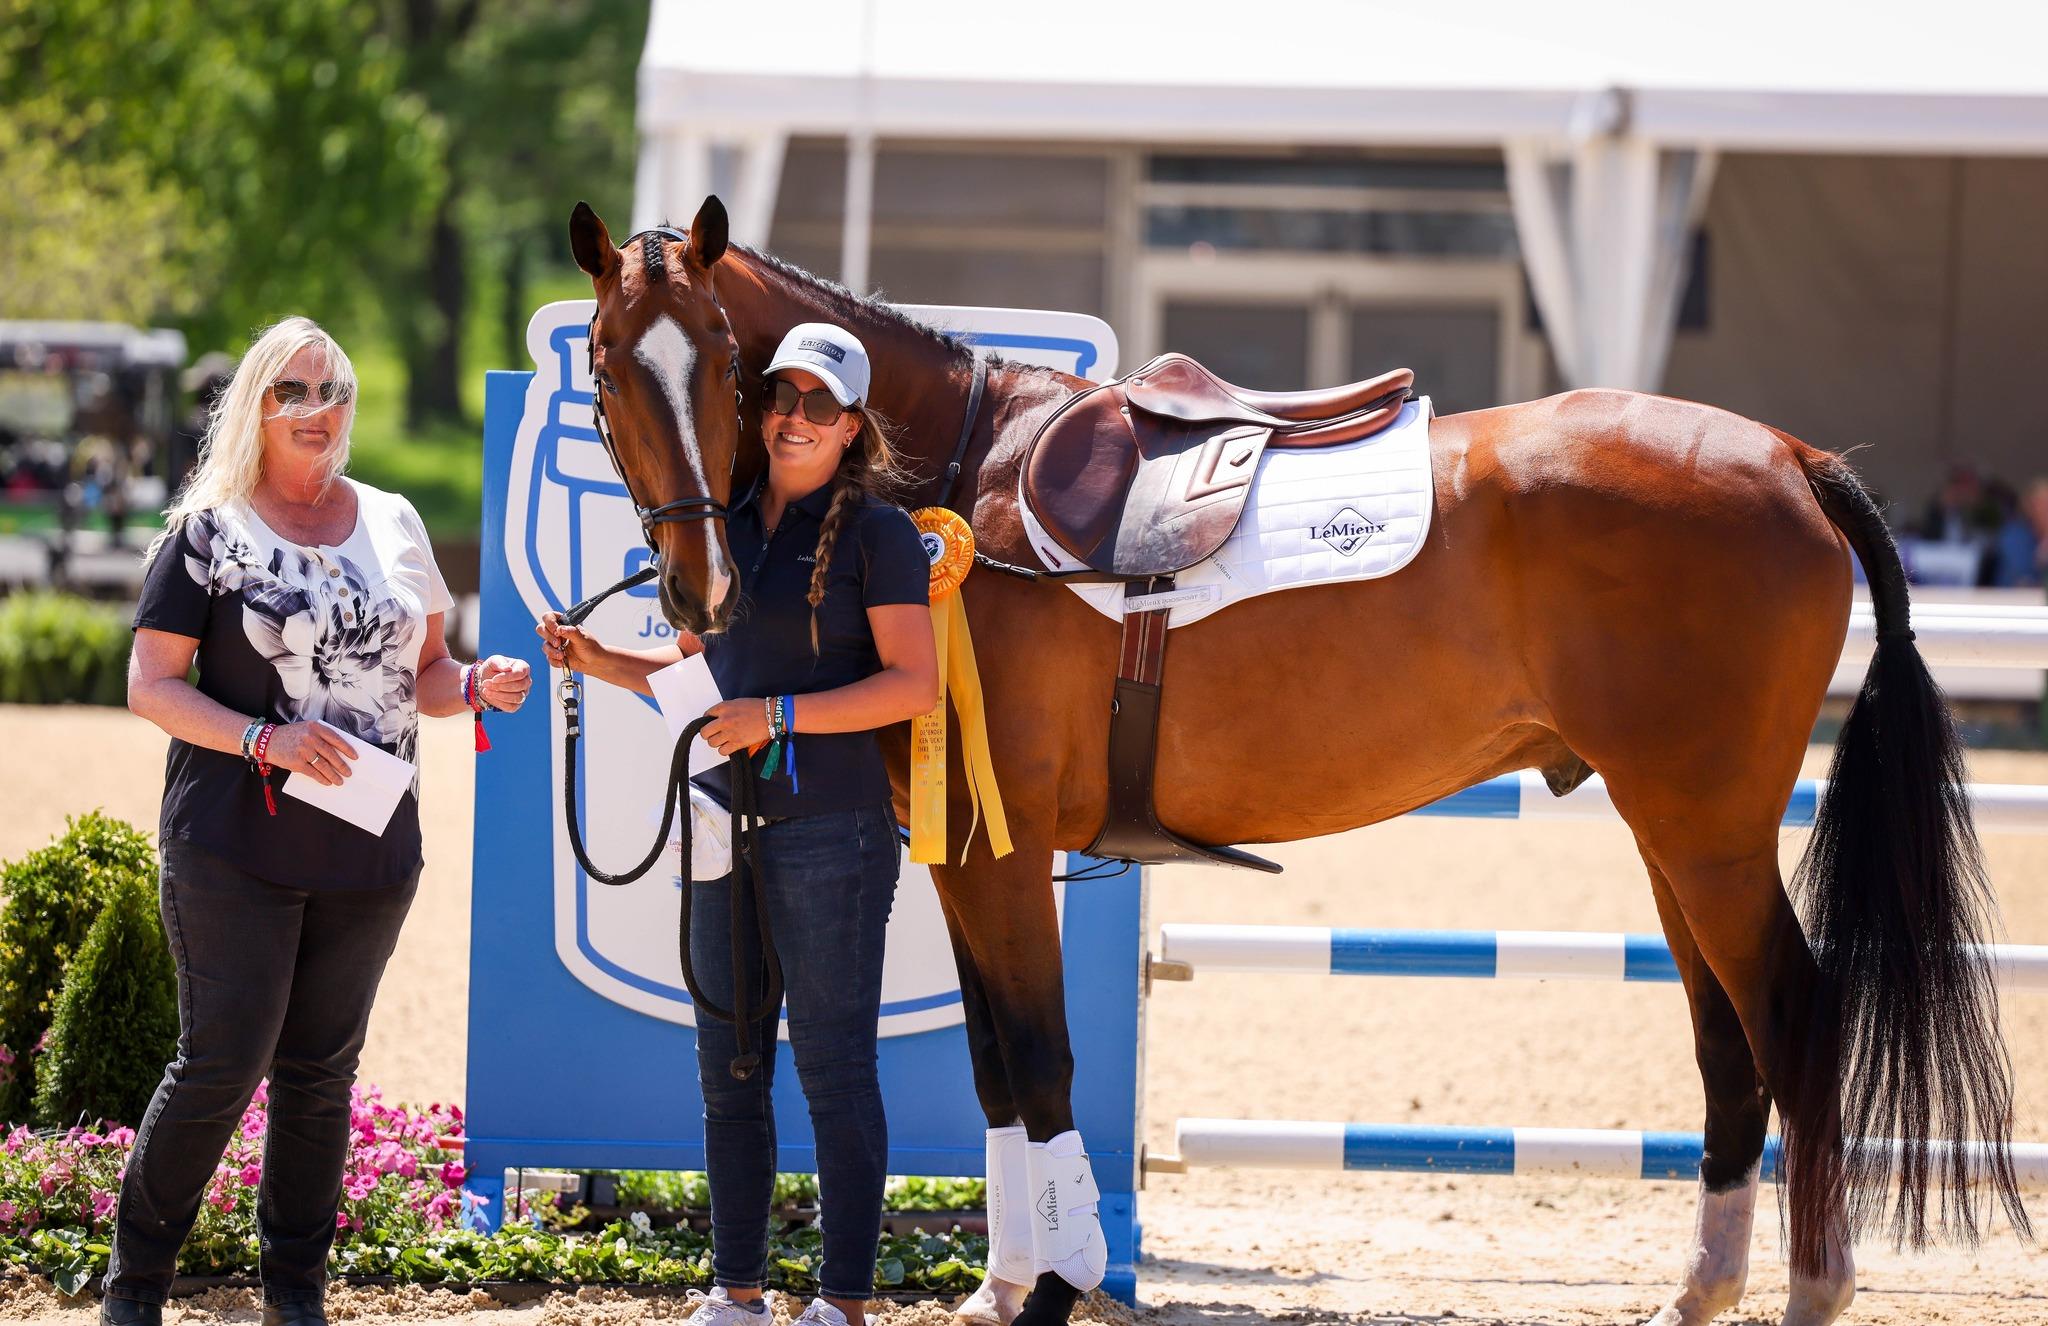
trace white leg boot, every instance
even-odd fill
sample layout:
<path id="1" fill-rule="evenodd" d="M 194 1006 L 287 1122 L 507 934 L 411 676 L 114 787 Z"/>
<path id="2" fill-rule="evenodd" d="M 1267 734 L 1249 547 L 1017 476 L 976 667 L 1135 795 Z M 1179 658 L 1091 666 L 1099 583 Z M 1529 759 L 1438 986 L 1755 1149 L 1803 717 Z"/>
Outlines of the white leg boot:
<path id="1" fill-rule="evenodd" d="M 1021 1310 L 1035 1278 L 1028 1168 L 1029 1145 L 1025 1128 L 1020 1125 L 986 1131 L 987 1202 L 989 1221 L 988 1272 L 981 1286 L 955 1310 L 957 1317 L 980 1326 L 1010 1326 Z"/>
<path id="2" fill-rule="evenodd" d="M 1080 1133 L 1071 1129 L 1044 1143 L 1029 1143 L 1028 1160 L 1032 1215 L 1031 1222 L 1034 1272 L 1051 1271 L 1082 1292 L 1098 1287 L 1106 1273 L 1107 1247 L 1098 1212 L 1100 1196 Z"/>
<path id="3" fill-rule="evenodd" d="M 1720 1313 L 1735 1307 L 1741 1299 L 1746 1283 L 1754 1211 L 1759 1189 L 1758 1171 L 1753 1168 L 1742 1185 L 1716 1195 L 1700 1187 L 1694 1238 L 1677 1295 L 1650 1321 L 1649 1326 L 1704 1326 Z"/>

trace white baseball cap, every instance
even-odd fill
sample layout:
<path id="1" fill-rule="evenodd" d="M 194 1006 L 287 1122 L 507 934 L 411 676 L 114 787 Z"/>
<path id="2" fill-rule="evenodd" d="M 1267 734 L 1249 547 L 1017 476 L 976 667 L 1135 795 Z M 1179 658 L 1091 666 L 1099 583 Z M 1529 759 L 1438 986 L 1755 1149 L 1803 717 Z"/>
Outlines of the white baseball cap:
<path id="1" fill-rule="evenodd" d="M 763 376 L 788 368 L 802 369 L 823 381 L 841 406 L 850 408 L 863 404 L 871 385 L 870 361 L 862 343 L 848 331 L 833 324 L 813 322 L 796 325 L 783 338 Z"/>

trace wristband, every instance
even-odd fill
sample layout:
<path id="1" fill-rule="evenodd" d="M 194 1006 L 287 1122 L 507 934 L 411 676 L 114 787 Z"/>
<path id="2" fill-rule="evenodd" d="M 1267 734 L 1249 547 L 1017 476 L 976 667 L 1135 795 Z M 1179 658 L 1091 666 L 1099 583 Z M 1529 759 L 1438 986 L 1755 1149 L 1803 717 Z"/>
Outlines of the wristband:
<path id="1" fill-rule="evenodd" d="M 254 744 L 257 736 L 265 725 L 265 721 L 259 718 L 250 722 L 244 729 L 240 743 L 240 750 L 242 757 L 253 765 L 255 761 L 254 752 Z"/>
<path id="2" fill-rule="evenodd" d="M 794 742 L 794 695 L 781 696 L 786 752 L 786 766 L 791 782 L 792 795 L 801 792 L 797 777 L 796 750 Z"/>
<path id="3" fill-rule="evenodd" d="M 270 781 L 271 767 L 267 759 L 268 750 L 277 726 L 266 722 L 261 725 L 252 747 L 252 762 L 261 779 L 266 806 L 270 816 L 276 817 L 277 809 Z"/>
<path id="4" fill-rule="evenodd" d="M 464 704 L 472 710 L 474 717 L 474 750 L 480 753 L 489 751 L 491 746 L 483 721 L 483 711 L 487 705 L 476 677 L 480 664 L 473 663 L 462 668 L 461 677 L 461 691 Z"/>

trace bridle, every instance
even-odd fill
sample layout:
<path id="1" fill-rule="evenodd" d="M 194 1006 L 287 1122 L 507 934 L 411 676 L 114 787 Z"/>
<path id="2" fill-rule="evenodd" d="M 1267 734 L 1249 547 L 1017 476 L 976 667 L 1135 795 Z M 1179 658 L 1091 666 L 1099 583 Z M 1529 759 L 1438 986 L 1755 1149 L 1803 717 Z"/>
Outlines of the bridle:
<path id="1" fill-rule="evenodd" d="M 603 403 L 606 387 L 596 378 L 595 359 L 598 314 L 594 313 L 587 332 L 587 365 L 592 381 L 595 430 L 639 519 L 648 548 L 658 553 L 654 540 L 654 526 L 700 519 L 726 520 L 729 513 L 726 505 L 708 495 L 682 498 L 653 507 L 643 506 L 633 491 L 620 460 Z M 735 396 L 736 438 L 744 437 L 744 399 L 741 384 L 739 347 L 727 313 L 707 279 L 704 287 L 719 315 L 730 353 L 729 374 Z M 658 226 L 631 235 L 621 248 L 627 248 L 651 234 L 687 245 L 689 236 L 670 227 Z M 656 566 L 651 562 L 644 578 L 652 578 Z M 736 466 L 739 448 L 736 443 L 733 461 Z"/>
<path id="2" fill-rule="evenodd" d="M 699 985 L 689 951 L 691 905 L 694 883 L 690 876 L 691 814 L 688 797 L 688 752 L 692 740 L 711 719 L 694 719 L 674 743 L 662 821 L 653 845 L 635 866 L 618 873 L 603 871 L 590 858 L 582 837 L 576 800 L 578 740 L 581 734 L 579 684 L 566 668 L 557 689 L 564 713 L 564 814 L 573 853 L 588 876 L 605 885 L 624 885 L 645 876 L 662 854 L 672 825 L 680 819 L 682 834 L 681 907 L 678 938 L 680 966 L 693 1005 L 700 1014 L 735 1025 L 738 1054 L 728 1067 L 733 1077 L 744 1081 L 760 1068 L 761 1054 L 751 1044 L 753 1026 L 781 1006 L 783 989 L 755 854 L 759 819 L 750 767 L 744 753 L 735 753 L 728 763 L 731 804 L 733 1000 L 731 1008 L 720 1008 Z M 707 494 L 647 507 L 639 501 L 622 466 L 603 403 L 606 387 L 596 376 L 597 314 L 588 325 L 587 365 L 592 379 L 595 430 L 639 519 L 647 546 L 657 555 L 639 572 L 569 608 L 561 617 L 565 625 L 580 625 L 606 598 L 654 579 L 661 569 L 653 530 L 658 524 L 728 518 L 728 507 Z M 751 897 L 759 931 L 758 940 L 766 971 L 765 987 L 750 1004 L 746 991 L 743 894 Z M 720 316 L 728 344 L 738 438 L 744 436 L 744 409 L 738 344 L 728 315 L 707 282 L 706 288 Z M 688 236 L 669 227 L 655 227 L 628 238 L 627 247 L 651 233 L 687 245 Z"/>

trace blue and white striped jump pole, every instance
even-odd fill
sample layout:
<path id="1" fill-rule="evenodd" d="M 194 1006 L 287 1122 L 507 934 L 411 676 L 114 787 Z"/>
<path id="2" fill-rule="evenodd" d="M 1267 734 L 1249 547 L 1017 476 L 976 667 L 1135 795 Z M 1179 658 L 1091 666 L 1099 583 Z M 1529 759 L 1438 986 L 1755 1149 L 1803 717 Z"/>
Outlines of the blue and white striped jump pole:
<path id="1" fill-rule="evenodd" d="M 1659 935 L 1590 932 L 1417 930 L 1167 923 L 1160 927 L 1159 960 L 1187 965 L 1194 972 L 1276 973 L 1676 983 L 1680 977 L 1664 939 Z M 1989 945 L 2002 987 L 2010 990 L 2048 991 L 2048 945 Z"/>
<path id="2" fill-rule="evenodd" d="M 1176 1157 L 1148 1157 L 1148 1168 L 1160 1173 L 1212 1168 L 1395 1172 L 1688 1181 L 1697 1179 L 1703 1146 L 1701 1134 L 1595 1129 L 1475 1127 L 1185 1118 L 1176 1121 Z M 2017 1143 L 2010 1148 L 2021 1186 L 2031 1189 L 2048 1188 L 2048 1143 Z M 1775 1178 L 1780 1139 L 1768 1138 L 1763 1163 L 1764 1178 Z M 1937 1142 L 1933 1147 L 1944 1154 L 1950 1144 Z"/>
<path id="3" fill-rule="evenodd" d="M 1526 770 L 1490 779 L 1412 811 L 1410 815 L 1511 820 L 1593 820 L 1619 818 L 1601 778 L 1596 775 L 1565 797 L 1553 797 L 1539 772 Z M 2048 832 L 2048 786 L 2021 784 L 1970 784 L 1967 791 L 1979 831 L 2020 832 Z M 1782 821 L 1788 827 L 1810 827 L 1826 780 L 1802 779 L 1797 782 Z"/>

